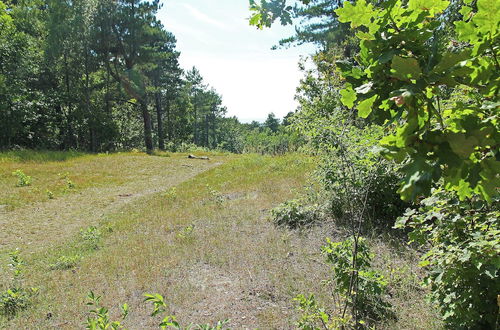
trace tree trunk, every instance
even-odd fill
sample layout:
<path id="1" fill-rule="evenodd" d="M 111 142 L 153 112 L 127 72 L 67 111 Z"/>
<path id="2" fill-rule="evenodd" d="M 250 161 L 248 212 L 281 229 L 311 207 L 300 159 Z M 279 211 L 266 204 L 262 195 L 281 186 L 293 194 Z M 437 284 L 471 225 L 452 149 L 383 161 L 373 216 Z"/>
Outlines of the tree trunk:
<path id="1" fill-rule="evenodd" d="M 209 115 L 205 115 L 205 140 L 204 147 L 209 147 Z"/>
<path id="2" fill-rule="evenodd" d="M 167 121 L 167 137 L 168 141 L 172 141 L 173 137 L 172 130 L 173 132 L 172 124 L 172 120 L 170 104 L 169 96 L 167 94 L 166 103 L 166 107 Z"/>
<path id="3" fill-rule="evenodd" d="M 144 122 L 144 135 L 146 150 L 147 153 L 150 154 L 153 152 L 152 129 L 152 127 L 151 116 L 149 112 L 147 107 L 147 103 L 145 100 L 141 100 L 140 103 L 143 118 Z"/>
<path id="4" fill-rule="evenodd" d="M 164 133 L 162 117 L 161 100 L 161 95 L 158 91 L 155 95 L 156 108 L 157 118 L 158 141 L 158 145 L 160 150 L 165 150 L 164 137 Z"/>
<path id="5" fill-rule="evenodd" d="M 195 97 L 195 101 L 193 106 L 194 114 L 194 126 L 193 124 L 194 132 L 193 138 L 194 140 L 194 144 L 197 145 L 198 145 L 197 125 L 197 112 L 196 95 Z"/>

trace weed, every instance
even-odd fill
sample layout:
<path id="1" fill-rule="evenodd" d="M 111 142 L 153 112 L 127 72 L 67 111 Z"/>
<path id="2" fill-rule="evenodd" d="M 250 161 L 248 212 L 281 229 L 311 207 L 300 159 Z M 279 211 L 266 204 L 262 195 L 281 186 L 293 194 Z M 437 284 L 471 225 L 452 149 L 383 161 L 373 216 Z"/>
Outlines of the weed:
<path id="1" fill-rule="evenodd" d="M 175 315 L 166 315 L 159 324 L 160 329 L 166 329 L 170 327 L 176 329 L 184 329 L 188 330 L 192 329 L 197 330 L 222 330 L 229 321 L 230 320 L 218 321 L 215 326 L 208 324 L 191 324 L 186 327 L 182 327 L 177 321 Z M 166 312 L 167 305 L 166 305 L 164 297 L 159 294 L 145 294 L 145 302 L 150 302 L 153 306 L 153 310 L 151 316 L 153 317 Z"/>
<path id="2" fill-rule="evenodd" d="M 18 180 L 17 184 L 15 185 L 18 187 L 30 186 L 32 182 L 32 180 L 31 176 L 26 175 L 22 170 L 18 169 L 12 173 L 13 176 L 17 176 Z"/>
<path id="3" fill-rule="evenodd" d="M 76 266 L 77 263 L 81 260 L 81 256 L 77 255 L 75 256 L 69 256 L 71 257 L 66 256 L 62 256 L 59 258 L 57 260 L 54 264 L 50 264 L 49 267 L 52 270 L 65 270 L 70 269 Z"/>
<path id="4" fill-rule="evenodd" d="M 178 237 L 183 239 L 191 235 L 194 229 L 194 225 L 189 225 L 182 229 L 182 231 L 177 234 Z"/>
<path id="5" fill-rule="evenodd" d="M 48 198 L 49 199 L 54 199 L 54 193 L 48 189 L 46 190 L 46 194 Z"/>
<path id="6" fill-rule="evenodd" d="M 91 249 L 97 250 L 99 247 L 99 243 L 101 239 L 102 234 L 100 230 L 95 226 L 91 226 L 89 227 L 81 230 L 80 234 L 83 240 L 88 244 Z"/>
<path id="7" fill-rule="evenodd" d="M 213 188 L 208 184 L 207 183 L 206 187 L 209 194 L 210 198 L 211 201 L 216 203 L 217 205 L 221 205 L 224 201 L 224 196 L 217 190 Z"/>
<path id="8" fill-rule="evenodd" d="M 100 304 L 101 296 L 96 296 L 91 290 L 87 297 L 89 301 L 87 303 L 88 306 L 92 306 L 93 310 L 90 310 L 90 315 L 87 319 L 85 324 L 87 329 L 91 330 L 104 329 L 111 329 L 115 330 L 124 328 L 119 321 L 112 321 L 109 316 L 109 309 L 105 307 Z M 124 303 L 121 307 L 122 312 L 121 319 L 125 320 L 128 315 L 128 305 Z"/>
<path id="9" fill-rule="evenodd" d="M 11 261 L 10 266 L 13 272 L 13 281 L 10 288 L 3 292 L 0 292 L 0 313 L 10 319 L 14 317 L 18 312 L 27 308 L 30 304 L 32 299 L 38 292 L 38 288 L 24 288 L 23 283 L 23 276 L 24 260 L 20 257 L 18 249 L 17 250 L 9 254 Z"/>
<path id="10" fill-rule="evenodd" d="M 73 189 L 77 186 L 69 179 L 66 179 L 66 185 L 67 189 Z"/>
<path id="11" fill-rule="evenodd" d="M 284 226 L 293 229 L 310 225 L 317 221 L 319 217 L 318 205 L 306 206 L 301 200 L 295 199 L 294 200 L 290 200 L 283 203 L 277 207 L 271 210 L 273 218 L 273 222 L 278 226 Z"/>
<path id="12" fill-rule="evenodd" d="M 167 191 L 162 195 L 168 199 L 173 200 L 175 200 L 177 198 L 177 194 L 176 187 L 173 187 Z"/>
<path id="13" fill-rule="evenodd" d="M 314 295 L 312 294 L 308 297 L 301 294 L 294 298 L 294 301 L 298 302 L 297 310 L 302 314 L 296 324 L 299 329 L 311 330 L 328 329 L 339 329 L 343 328 L 349 324 L 350 320 L 349 316 L 343 318 L 341 317 L 335 317 L 326 312 L 324 308 L 319 305 Z M 317 326 L 321 324 L 321 327 Z"/>
<path id="14" fill-rule="evenodd" d="M 371 268 L 371 261 L 373 257 L 364 238 L 359 237 L 357 242 L 352 238 L 339 242 L 333 242 L 327 239 L 327 245 L 323 246 L 322 250 L 326 257 L 328 262 L 332 267 L 333 273 L 334 292 L 345 299 L 345 306 L 351 308 L 352 317 L 357 321 L 355 326 L 360 326 L 364 323 L 363 319 L 374 321 L 391 316 L 390 305 L 382 298 L 386 291 L 387 283 L 384 277 Z M 346 314 L 346 307 L 341 314 L 343 318 Z"/>

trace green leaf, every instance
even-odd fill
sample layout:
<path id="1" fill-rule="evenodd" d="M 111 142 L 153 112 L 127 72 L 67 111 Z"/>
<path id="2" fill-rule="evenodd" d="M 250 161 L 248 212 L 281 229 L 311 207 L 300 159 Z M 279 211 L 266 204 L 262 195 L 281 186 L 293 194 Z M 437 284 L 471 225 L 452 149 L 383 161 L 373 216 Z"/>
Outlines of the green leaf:
<path id="1" fill-rule="evenodd" d="M 498 34 L 498 27 L 500 20 L 500 1 L 496 0 L 478 0 L 477 3 L 478 11 L 471 20 L 477 25 L 476 31 L 483 34 Z"/>
<path id="2" fill-rule="evenodd" d="M 399 56 L 394 56 L 392 62 L 391 66 L 391 70 L 392 76 L 401 80 L 405 80 L 416 79 L 421 78 L 422 72 L 417 60 L 413 58 L 403 58 Z"/>
<path id="3" fill-rule="evenodd" d="M 433 72 L 440 73 L 447 70 L 461 62 L 467 59 L 471 56 L 471 52 L 470 49 L 466 49 L 458 53 L 452 53 L 448 52 L 444 54 L 440 62 L 434 67 Z"/>
<path id="4" fill-rule="evenodd" d="M 372 106 L 376 99 L 377 99 L 377 95 L 375 95 L 371 97 L 367 99 L 366 99 L 359 103 L 357 107 L 358 111 L 358 116 L 361 118 L 367 118 L 372 111 Z"/>
<path id="5" fill-rule="evenodd" d="M 356 99 L 356 94 L 354 90 L 353 90 L 351 86 L 348 86 L 340 92 L 341 97 L 341 101 L 346 107 L 351 108 L 354 106 L 354 103 Z"/>
<path id="6" fill-rule="evenodd" d="M 468 137 L 462 133 L 451 133 L 447 138 L 448 142 L 450 145 L 454 153 L 455 153 L 463 158 L 467 159 L 474 150 L 478 143 L 479 142 L 476 137 L 472 136 Z"/>
<path id="7" fill-rule="evenodd" d="M 371 4 L 366 2 L 366 0 L 357 1 L 355 5 L 352 5 L 349 1 L 345 1 L 343 7 L 336 10 L 335 11 L 339 17 L 339 21 L 344 23 L 351 22 L 351 27 L 356 28 L 360 26 L 369 26 L 372 24 L 371 20 L 374 15 L 375 10 Z"/>
<path id="8" fill-rule="evenodd" d="M 408 9 L 417 12 L 414 14 L 419 15 L 423 11 L 429 11 L 430 16 L 434 16 L 439 13 L 443 11 L 448 7 L 450 1 L 444 0 L 408 0 Z"/>

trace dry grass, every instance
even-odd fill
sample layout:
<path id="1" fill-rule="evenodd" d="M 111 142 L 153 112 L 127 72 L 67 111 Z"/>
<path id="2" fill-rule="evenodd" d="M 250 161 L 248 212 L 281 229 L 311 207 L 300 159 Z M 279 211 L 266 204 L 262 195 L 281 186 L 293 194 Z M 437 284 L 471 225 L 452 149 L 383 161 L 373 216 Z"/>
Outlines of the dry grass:
<path id="1" fill-rule="evenodd" d="M 75 225 L 68 225 L 63 217 L 57 220 L 61 230 L 51 232 L 58 237 L 49 244 L 40 239 L 23 245 L 22 253 L 26 260 L 26 284 L 40 288 L 40 293 L 31 307 L 10 321 L 0 318 L 0 327 L 16 329 L 27 328 L 47 328 L 68 329 L 81 328 L 86 316 L 85 297 L 90 289 L 102 296 L 104 304 L 111 307 L 113 316 L 118 316 L 118 305 L 127 302 L 130 306 L 130 315 L 125 323 L 128 329 L 154 328 L 158 320 L 149 317 L 150 307 L 143 302 L 143 293 L 155 292 L 166 296 L 170 310 L 183 324 L 213 322 L 228 318 L 230 328 L 293 328 L 297 315 L 292 299 L 299 293 L 315 292 L 321 302 L 327 303 L 329 294 L 321 282 L 329 277 L 329 270 L 319 252 L 325 236 L 337 236 L 334 227 L 317 227 L 304 232 L 278 229 L 269 220 L 269 210 L 279 203 L 296 196 L 306 183 L 307 175 L 314 167 L 314 161 L 304 156 L 290 155 L 280 157 L 248 156 L 218 156 L 209 163 L 185 160 L 183 155 L 164 158 L 124 154 L 103 157 L 85 156 L 61 163 L 74 168 L 82 167 L 81 176 L 86 175 L 85 165 L 101 178 L 101 172 L 114 171 L 128 178 L 120 183 L 111 180 L 100 187 L 82 189 L 81 193 L 85 196 L 94 189 L 98 190 L 88 203 L 82 199 L 83 209 L 97 209 L 87 222 L 85 213 Z M 394 298 L 394 302 L 410 299 L 419 299 L 419 315 L 411 315 L 412 306 L 400 306 L 406 310 L 398 314 L 407 318 L 385 326 L 392 329 L 433 326 L 425 317 L 433 318 L 429 308 L 421 302 L 422 292 L 408 292 L 408 296 Z M 389 265 L 415 263 L 408 252 L 392 253 L 384 242 L 375 242 L 382 259 L 380 266 L 389 269 Z M 102 234 L 98 250 L 91 249 L 77 231 L 91 224 L 97 224 Z M 67 270 L 49 270 L 51 265 L 62 255 L 83 257 L 75 268 Z M 110 208 L 99 203 L 110 195 L 115 199 L 117 192 L 143 194 Z M 48 236 L 36 223 L 42 221 L 38 215 L 20 227 L 26 232 L 35 231 L 44 238 Z M 61 164 L 31 164 L 33 172 L 40 171 Z M 68 207 L 80 207 L 73 204 L 72 194 L 60 197 Z M 37 206 L 42 210 L 56 206 L 41 201 Z M 9 249 L 21 241 L 10 237 Z M 7 270 L 3 268 L 0 274 L 5 279 Z M 152 173 L 159 175 L 153 180 Z"/>

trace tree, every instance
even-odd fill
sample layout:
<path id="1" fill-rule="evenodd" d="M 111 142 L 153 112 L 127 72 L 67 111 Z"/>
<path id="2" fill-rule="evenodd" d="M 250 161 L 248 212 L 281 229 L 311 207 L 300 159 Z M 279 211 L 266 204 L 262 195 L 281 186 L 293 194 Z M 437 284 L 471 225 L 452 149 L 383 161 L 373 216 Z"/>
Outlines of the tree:
<path id="1" fill-rule="evenodd" d="M 267 118 L 263 125 L 263 126 L 269 128 L 273 133 L 277 132 L 280 126 L 280 120 L 277 118 L 276 117 L 274 113 L 270 113 Z"/>
<path id="2" fill-rule="evenodd" d="M 155 16 L 159 6 L 159 0 L 150 1 L 134 0 L 127 1 L 119 0 L 115 2 L 108 2 L 107 6 L 103 7 L 104 11 L 100 13 L 101 18 L 102 30 L 112 35 L 112 39 L 105 39 L 101 42 L 109 42 L 105 64 L 110 74 L 123 87 L 129 98 L 139 105 L 144 123 L 144 140 L 147 152 L 151 153 L 153 149 L 152 128 L 151 115 L 148 108 L 148 97 L 147 88 L 150 83 L 145 72 L 151 65 L 157 52 L 154 45 L 162 33 L 160 26 Z"/>

